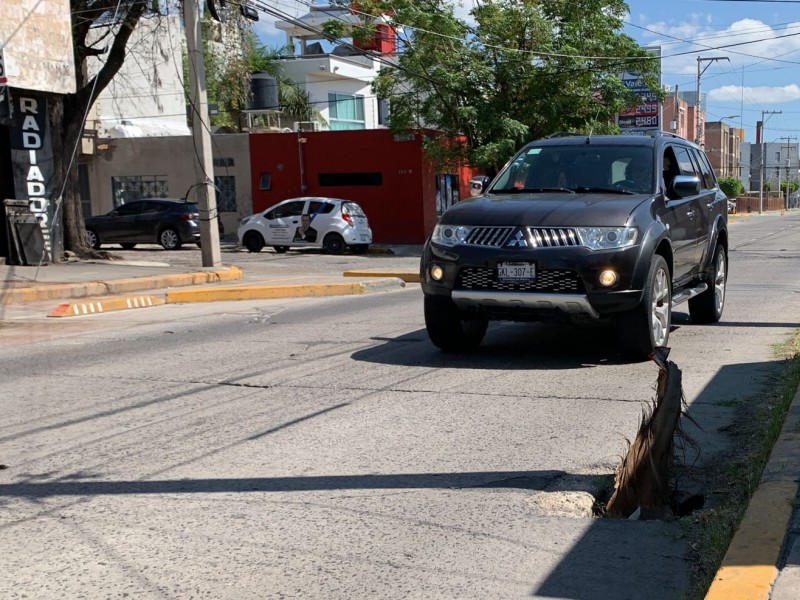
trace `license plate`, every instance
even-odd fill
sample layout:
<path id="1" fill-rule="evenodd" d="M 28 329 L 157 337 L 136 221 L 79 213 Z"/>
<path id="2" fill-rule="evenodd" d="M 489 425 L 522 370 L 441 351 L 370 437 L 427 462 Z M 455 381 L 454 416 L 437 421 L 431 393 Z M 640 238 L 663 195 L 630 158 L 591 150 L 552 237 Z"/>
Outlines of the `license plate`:
<path id="1" fill-rule="evenodd" d="M 503 280 L 526 281 L 531 281 L 535 279 L 536 275 L 535 263 L 520 263 L 504 262 L 498 264 L 498 279 Z"/>

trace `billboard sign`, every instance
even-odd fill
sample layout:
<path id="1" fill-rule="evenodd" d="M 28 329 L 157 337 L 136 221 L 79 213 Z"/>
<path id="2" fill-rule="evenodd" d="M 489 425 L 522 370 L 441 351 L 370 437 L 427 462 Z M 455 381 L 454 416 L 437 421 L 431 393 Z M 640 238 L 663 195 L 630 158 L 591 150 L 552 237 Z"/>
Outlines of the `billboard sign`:
<path id="1" fill-rule="evenodd" d="M 623 83 L 628 90 L 639 96 L 639 104 L 626 111 L 620 112 L 617 116 L 617 123 L 620 129 L 661 129 L 661 106 L 654 92 L 647 87 L 641 74 L 637 73 L 626 72 L 621 75 Z M 660 48 L 647 48 L 649 52 L 660 57 Z"/>

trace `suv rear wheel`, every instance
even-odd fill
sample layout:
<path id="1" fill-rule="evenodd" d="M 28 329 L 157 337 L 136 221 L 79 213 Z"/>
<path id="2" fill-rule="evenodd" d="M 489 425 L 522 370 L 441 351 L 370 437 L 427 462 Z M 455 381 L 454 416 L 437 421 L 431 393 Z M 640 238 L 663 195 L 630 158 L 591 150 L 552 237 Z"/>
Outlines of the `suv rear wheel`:
<path id="1" fill-rule="evenodd" d="M 620 319 L 621 333 L 626 348 L 632 356 L 644 360 L 657 347 L 666 346 L 668 342 L 671 323 L 671 309 L 672 297 L 671 278 L 668 266 L 664 258 L 659 255 L 654 255 L 646 278 L 643 299 L 639 306 L 626 314 Z"/>
<path id="2" fill-rule="evenodd" d="M 715 323 L 720 320 L 724 306 L 727 275 L 727 254 L 722 244 L 717 244 L 714 253 L 712 262 L 706 282 L 709 287 L 706 291 L 689 300 L 689 310 L 691 318 L 694 323 L 703 324 Z"/>
<path id="3" fill-rule="evenodd" d="M 178 233 L 175 229 L 169 227 L 162 230 L 159 235 L 159 242 L 165 250 L 176 250 L 180 249 L 182 242 Z"/>
<path id="4" fill-rule="evenodd" d="M 470 351 L 476 349 L 483 340 L 489 323 L 484 319 L 464 319 L 462 313 L 450 298 L 441 296 L 424 296 L 424 312 L 426 328 L 431 341 L 440 349 L 447 352 Z"/>

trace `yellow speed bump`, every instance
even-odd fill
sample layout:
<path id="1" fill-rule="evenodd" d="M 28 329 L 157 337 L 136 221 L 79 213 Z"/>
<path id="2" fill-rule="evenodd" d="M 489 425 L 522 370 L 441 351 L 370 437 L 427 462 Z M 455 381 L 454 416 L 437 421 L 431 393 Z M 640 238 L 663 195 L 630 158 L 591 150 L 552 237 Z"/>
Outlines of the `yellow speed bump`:
<path id="1" fill-rule="evenodd" d="M 139 296 L 117 297 L 112 298 L 78 301 L 57 306 L 48 316 L 53 317 L 61 317 L 82 316 L 129 309 L 140 308 L 145 308 L 164 304 L 164 300 L 158 297 L 149 295 L 143 295 Z"/>
<path id="2" fill-rule="evenodd" d="M 420 281 L 419 272 L 415 271 L 387 270 L 350 270 L 343 273 L 343 277 L 365 277 L 388 278 L 398 278 L 407 283 L 419 283 Z"/>

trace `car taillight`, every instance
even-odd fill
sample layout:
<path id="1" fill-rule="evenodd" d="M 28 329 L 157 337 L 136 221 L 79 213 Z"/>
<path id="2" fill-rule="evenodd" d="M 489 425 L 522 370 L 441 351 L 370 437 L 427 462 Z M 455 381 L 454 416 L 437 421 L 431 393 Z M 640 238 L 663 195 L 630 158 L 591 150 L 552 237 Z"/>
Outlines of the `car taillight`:
<path id="1" fill-rule="evenodd" d="M 181 213 L 180 217 L 184 220 L 193 220 L 199 218 L 199 214 L 185 213 Z"/>
<path id="2" fill-rule="evenodd" d="M 353 219 L 349 212 L 348 212 L 344 210 L 342 212 L 342 217 L 345 222 L 350 226 L 353 227 L 354 225 Z"/>

